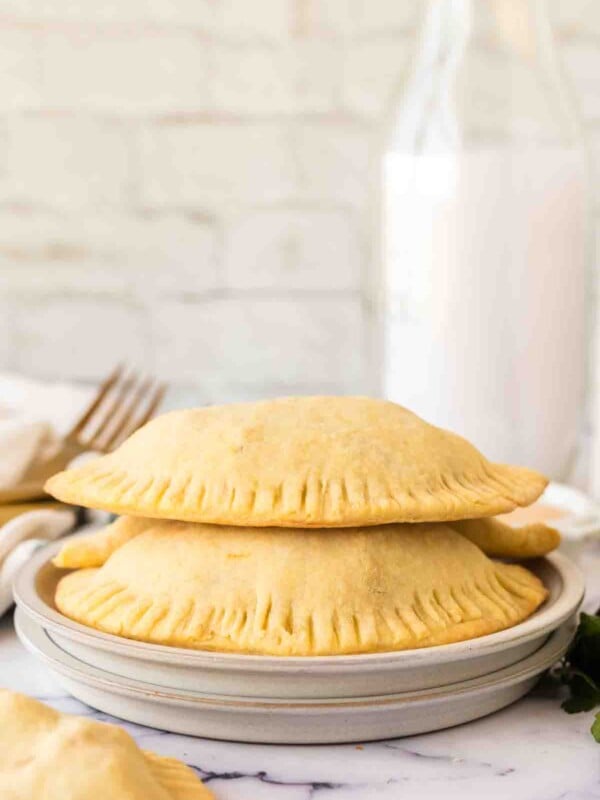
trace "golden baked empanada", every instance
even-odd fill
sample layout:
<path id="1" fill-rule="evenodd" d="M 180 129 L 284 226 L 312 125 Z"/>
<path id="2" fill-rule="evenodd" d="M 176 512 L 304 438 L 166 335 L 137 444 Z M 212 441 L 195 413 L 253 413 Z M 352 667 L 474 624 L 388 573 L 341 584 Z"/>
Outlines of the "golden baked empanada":
<path id="1" fill-rule="evenodd" d="M 140 750 L 131 737 L 118 726 L 61 713 L 27 696 L 0 689 L 0 797 L 4 800 L 142 800 L 209 800 L 214 797 L 189 767 L 176 760 Z"/>
<path id="2" fill-rule="evenodd" d="M 388 401 L 357 397 L 299 397 L 260 402 L 171 412 L 148 423 L 111 454 L 52 477 L 46 490 L 65 502 L 141 516 L 248 526 L 340 527 L 398 522 L 442 521 L 495 515 L 536 500 L 547 481 L 531 469 L 489 463 L 474 447 L 460 437 L 430 425 L 403 408 Z"/>
<path id="3" fill-rule="evenodd" d="M 543 601 L 547 593 L 540 581 L 523 567 L 491 562 L 477 547 L 445 524 L 395 525 L 323 531 L 304 529 L 238 528 L 148 519 L 148 529 L 117 549 L 100 569 L 82 569 L 62 577 L 56 592 L 56 605 L 63 614 L 103 631 L 143 641 L 199 649 L 282 655 L 317 655 L 398 650 L 456 642 L 507 628 L 528 617 Z"/>
<path id="4" fill-rule="evenodd" d="M 482 519 L 450 522 L 446 523 L 475 544 L 488 556 L 521 559 L 543 556 L 555 549 L 560 542 L 560 536 L 557 531 L 542 524 L 535 524 L 519 527 L 509 525 L 496 518 L 480 518 Z M 67 538 L 58 554 L 52 562 L 57 566 L 63 568 L 76 568 L 99 567 L 103 565 L 113 552 L 131 539 L 152 527 L 152 520 L 141 517 L 122 516 L 104 528 L 85 535 Z M 328 535 L 333 529 L 322 529 L 323 535 Z"/>
<path id="5" fill-rule="evenodd" d="M 560 543 L 560 535 L 558 531 L 542 523 L 534 523 L 518 527 L 510 525 L 496 518 L 486 518 L 482 519 L 454 521 L 448 524 L 479 547 L 489 556 L 501 558 L 527 559 L 543 556 L 557 548 Z"/>

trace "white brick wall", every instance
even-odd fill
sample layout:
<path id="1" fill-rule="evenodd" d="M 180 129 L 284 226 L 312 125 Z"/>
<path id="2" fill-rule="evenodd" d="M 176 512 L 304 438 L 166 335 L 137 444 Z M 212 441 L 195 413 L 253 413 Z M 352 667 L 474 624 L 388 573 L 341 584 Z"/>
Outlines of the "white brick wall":
<path id="1" fill-rule="evenodd" d="M 360 298 L 354 296 L 334 298 L 302 296 L 249 298 L 235 294 L 226 298 L 210 297 L 205 300 L 182 299 L 160 304 L 153 319 L 156 369 L 168 379 L 198 385 L 213 398 L 232 392 L 241 397 L 246 390 L 267 394 L 272 386 L 284 391 L 302 391 L 303 387 L 322 386 L 324 391 L 356 391 L 361 379 L 362 312 Z M 182 334 L 174 340 L 174 329 Z"/>
<path id="2" fill-rule="evenodd" d="M 166 208 L 180 207 L 221 212 L 224 206 L 240 203 L 247 204 L 286 201 L 293 197 L 294 183 L 293 165 L 287 141 L 287 125 L 282 122 L 212 121 L 199 122 L 175 119 L 143 126 L 140 131 L 138 156 L 140 202 L 146 206 Z"/>
<path id="3" fill-rule="evenodd" d="M 138 25 L 184 26 L 211 30 L 215 19 L 214 5 L 211 0 L 149 0 L 129 0 L 125 3 L 121 0 L 105 0 L 101 3 L 83 2 L 79 0 L 15 0 L 3 0 L 3 7 L 11 6 L 18 10 L 19 17 L 35 22 L 56 23 L 72 22 L 87 25 L 98 23 L 115 23 L 121 25 L 131 24 Z"/>
<path id="4" fill-rule="evenodd" d="M 353 120 L 298 121 L 289 132 L 289 143 L 296 182 L 295 186 L 297 194 L 307 203 L 316 205 L 354 207 L 365 211 L 371 198 L 370 189 L 374 157 L 374 147 L 372 129 L 362 121 Z"/>
<path id="5" fill-rule="evenodd" d="M 353 112 L 373 119 L 375 124 L 382 119 L 390 99 L 399 88 L 411 55 L 413 39 L 410 35 L 394 37 L 379 35 L 358 41 L 347 48 L 344 63 L 344 105 Z"/>
<path id="6" fill-rule="evenodd" d="M 205 40 L 194 32 L 153 29 L 149 31 L 134 26 L 116 30 L 71 26 L 65 30 L 50 28 L 40 39 L 41 46 L 42 102 L 51 108 L 83 109 L 126 116 L 148 112 L 197 111 L 211 108 L 210 53 Z"/>
<path id="7" fill-rule="evenodd" d="M 371 199 L 385 108 L 408 66 L 423 0 L 151 0 L 0 0 L 0 364 L 36 375 L 96 379 L 122 358 L 157 372 L 174 384 L 174 402 L 200 402 L 284 392 L 371 391 L 370 307 L 363 293 L 373 253 Z M 573 78 L 597 155 L 600 151 L 600 4 L 591 0 L 552 0 L 552 11 L 567 69 Z"/>
<path id="8" fill-rule="evenodd" d="M 182 292 L 197 293 L 217 290 L 222 286 L 221 271 L 218 264 L 219 232 L 213 220 L 177 212 L 156 214 L 148 212 L 130 216 L 117 212 L 93 213 L 80 210 L 57 213 L 39 212 L 25 212 L 21 209 L 0 213 L 0 267 L 9 287 L 25 298 L 28 293 L 39 298 L 49 291 L 53 294 L 83 293 L 148 298 L 171 296 Z"/>
<path id="9" fill-rule="evenodd" d="M 107 374 L 117 361 L 138 363 L 143 368 L 153 368 L 153 360 L 148 347 L 148 320 L 139 305 L 109 295 L 89 297 L 85 292 L 37 297 L 17 297 L 13 334 L 19 345 L 19 367 L 27 373 L 47 377 L 94 379 L 100 374 Z M 63 355 L 60 361 L 55 357 L 58 351 Z"/>
<path id="10" fill-rule="evenodd" d="M 37 38 L 33 30 L 16 27 L 0 26 L 0 98 L 2 98 L 3 111 L 13 110 L 35 106 L 40 102 L 40 68 L 36 53 Z"/>
<path id="11" fill-rule="evenodd" d="M 331 292 L 361 289 L 361 265 L 360 243 L 354 214 L 340 210 L 269 209 L 236 214 L 225 228 L 224 277 L 227 288 L 237 290 L 322 290 Z"/>
<path id="12" fill-rule="evenodd" d="M 68 206 L 81 211 L 89 207 L 126 207 L 130 201 L 130 189 L 133 181 L 130 137 L 124 124 L 120 121 L 93 118 L 85 115 L 73 116 L 59 112 L 32 111 L 9 117 L 6 127 L 6 178 L 0 182 L 0 196 L 11 202 L 36 204 L 57 210 Z"/>
<path id="13" fill-rule="evenodd" d="M 245 0 L 220 0 L 215 4 L 208 0 L 209 4 L 216 6 L 214 11 L 216 28 L 223 36 L 229 37 L 270 40 L 275 39 L 287 39 L 290 28 L 290 20 L 294 5 L 286 0 L 261 0 L 260 4 L 250 3 Z"/>

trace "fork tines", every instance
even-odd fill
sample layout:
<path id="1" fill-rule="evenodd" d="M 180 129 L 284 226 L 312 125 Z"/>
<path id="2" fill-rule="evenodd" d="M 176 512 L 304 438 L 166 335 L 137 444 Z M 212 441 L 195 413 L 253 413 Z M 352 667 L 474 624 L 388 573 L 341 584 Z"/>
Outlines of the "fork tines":
<path id="1" fill-rule="evenodd" d="M 152 417 L 162 400 L 167 386 L 150 377 L 144 377 L 119 365 L 101 385 L 96 396 L 69 434 L 67 438 L 75 438 L 87 448 L 103 452 L 107 452 L 114 449 L 123 441 Z"/>

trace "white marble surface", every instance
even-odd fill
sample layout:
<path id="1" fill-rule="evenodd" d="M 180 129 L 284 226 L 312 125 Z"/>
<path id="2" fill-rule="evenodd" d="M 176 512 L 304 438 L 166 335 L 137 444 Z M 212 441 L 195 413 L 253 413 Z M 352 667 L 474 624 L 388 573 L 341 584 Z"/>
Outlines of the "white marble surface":
<path id="1" fill-rule="evenodd" d="M 600 799 L 600 747 L 588 733 L 593 716 L 587 713 L 570 716 L 561 710 L 560 701 L 553 690 L 539 688 L 518 703 L 487 718 L 438 733 L 362 745 L 326 746 L 274 746 L 227 743 L 171 734 L 118 721 L 95 711 L 68 696 L 46 669 L 27 653 L 15 636 L 10 613 L 0 622 L 0 685 L 32 695 L 61 710 L 121 723 L 144 748 L 183 759 L 207 782 L 218 800 L 404 800 L 438 798 L 445 800 L 585 800 Z M 584 557 L 589 588 L 586 606 L 596 609 L 600 595 L 600 549 L 594 548 Z"/>

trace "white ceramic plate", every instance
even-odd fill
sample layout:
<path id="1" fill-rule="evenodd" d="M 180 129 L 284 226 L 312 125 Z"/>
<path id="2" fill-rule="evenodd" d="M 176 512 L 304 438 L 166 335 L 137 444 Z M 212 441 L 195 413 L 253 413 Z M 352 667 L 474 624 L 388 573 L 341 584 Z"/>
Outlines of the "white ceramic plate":
<path id="1" fill-rule="evenodd" d="M 575 629 L 575 618 L 563 624 L 538 651 L 517 663 L 491 674 L 437 689 L 390 695 L 343 699 L 335 698 L 295 701 L 258 698 L 208 695 L 198 692 L 178 691 L 130 678 L 124 678 L 83 663 L 57 646 L 42 627 L 19 608 L 14 616 L 17 633 L 26 647 L 46 664 L 70 693 L 91 706 L 132 722 L 178 733 L 228 740 L 271 743 L 333 743 L 371 740 L 423 733 L 463 723 L 484 716 L 513 702 L 531 689 L 540 674 L 564 655 Z"/>
<path id="2" fill-rule="evenodd" d="M 528 565 L 543 581 L 551 594 L 542 608 L 524 622 L 504 631 L 459 643 L 413 650 L 376 654 L 317 657 L 274 657 L 199 651 L 142 643 L 103 633 L 70 620 L 56 610 L 53 600 L 56 583 L 64 572 L 49 563 L 61 544 L 52 544 L 34 555 L 18 576 L 14 588 L 16 602 L 23 611 L 46 629 L 56 644 L 82 661 L 125 677 L 138 678 L 166 687 L 216 694 L 253 697 L 292 698 L 354 697 L 387 694 L 424 689 L 453 683 L 486 674 L 517 662 L 540 648 L 550 633 L 575 613 L 582 599 L 584 588 L 582 574 L 568 559 L 557 553 Z"/>

